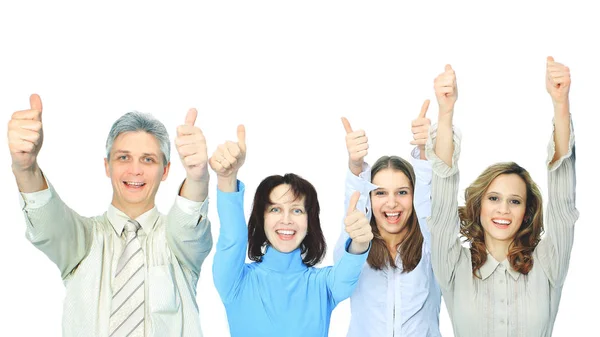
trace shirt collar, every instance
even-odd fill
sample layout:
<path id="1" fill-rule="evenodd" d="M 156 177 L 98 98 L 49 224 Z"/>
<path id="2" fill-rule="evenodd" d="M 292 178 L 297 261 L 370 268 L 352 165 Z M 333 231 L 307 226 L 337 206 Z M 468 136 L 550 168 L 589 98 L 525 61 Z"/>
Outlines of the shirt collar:
<path id="1" fill-rule="evenodd" d="M 112 226 L 117 236 L 121 236 L 126 223 L 130 218 L 123 212 L 111 204 L 108 209 L 107 214 L 108 219 Z M 142 229 L 146 234 L 150 232 L 158 219 L 159 215 L 157 208 L 155 207 L 137 217 L 135 220 L 140 224 Z"/>
<path id="2" fill-rule="evenodd" d="M 477 271 L 482 280 L 487 279 L 495 270 L 499 268 L 507 270 L 508 272 L 515 281 L 520 277 L 521 273 L 520 273 L 512 268 L 507 258 L 503 262 L 499 262 L 488 252 L 486 261 L 482 267 Z"/>
<path id="3" fill-rule="evenodd" d="M 282 253 L 271 247 L 272 246 L 267 245 L 265 254 L 262 257 L 262 261 L 259 266 L 275 271 L 280 272 L 295 272 L 304 270 L 308 268 L 303 262 L 300 247 L 291 252 L 287 253 Z"/>

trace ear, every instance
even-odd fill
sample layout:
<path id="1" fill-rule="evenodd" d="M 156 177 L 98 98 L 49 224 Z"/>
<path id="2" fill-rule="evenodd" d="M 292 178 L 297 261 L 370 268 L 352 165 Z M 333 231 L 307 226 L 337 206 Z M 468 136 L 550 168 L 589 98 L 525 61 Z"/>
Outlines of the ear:
<path id="1" fill-rule="evenodd" d="M 110 172 L 109 163 L 107 159 L 108 158 L 104 158 L 104 163 L 106 176 L 110 178 Z"/>
<path id="2" fill-rule="evenodd" d="M 171 162 L 168 162 L 166 166 L 164 166 L 163 170 L 163 174 L 161 180 L 161 181 L 165 181 L 167 179 L 170 168 L 170 166 Z"/>

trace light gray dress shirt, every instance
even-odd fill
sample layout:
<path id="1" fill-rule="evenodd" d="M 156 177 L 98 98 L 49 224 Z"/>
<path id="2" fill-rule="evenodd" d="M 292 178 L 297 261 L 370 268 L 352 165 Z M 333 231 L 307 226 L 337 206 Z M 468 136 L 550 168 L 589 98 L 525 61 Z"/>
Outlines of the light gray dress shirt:
<path id="1" fill-rule="evenodd" d="M 66 290 L 63 312 L 63 337 L 108 337 L 109 321 L 112 295 L 111 282 L 120 255 L 124 247 L 123 227 L 129 218 L 112 204 L 104 215 L 93 217 L 82 217 L 63 203 L 50 183 L 48 189 L 32 193 L 21 193 L 23 209 L 27 225 L 26 236 L 34 245 L 48 256 L 59 268 Z M 208 201 L 196 202 L 178 196 L 167 216 L 160 214 L 156 207 L 141 215 L 136 219 L 142 227 L 138 232 L 145 258 L 145 299 L 145 335 L 154 337 L 179 336 L 192 337 L 202 336 L 196 294 L 196 287 L 200 273 L 200 267 L 212 247 L 210 223 L 207 217 Z"/>

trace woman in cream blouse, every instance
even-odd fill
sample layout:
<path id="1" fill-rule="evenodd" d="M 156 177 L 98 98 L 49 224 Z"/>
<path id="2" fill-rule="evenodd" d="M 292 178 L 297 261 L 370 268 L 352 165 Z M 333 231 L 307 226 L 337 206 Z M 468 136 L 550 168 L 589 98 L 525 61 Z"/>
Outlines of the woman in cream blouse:
<path id="1" fill-rule="evenodd" d="M 553 137 L 548 150 L 548 203 L 545 216 L 545 228 L 542 223 L 542 201 L 541 194 L 525 169 L 514 163 L 500 163 L 488 167 L 465 191 L 465 206 L 457 207 L 457 194 L 459 178 L 457 163 L 460 151 L 461 135 L 452 128 L 453 109 L 457 96 L 455 73 L 449 65 L 435 81 L 435 91 L 439 106 L 438 125 L 432 127 L 426 149 L 427 157 L 432 163 L 433 172 L 431 217 L 428 222 L 432 238 L 432 265 L 450 315 L 456 337 L 534 336 L 551 336 L 563 285 L 567 272 L 573 240 L 574 224 L 579 215 L 575 207 L 575 159 L 574 136 L 570 120 L 569 99 L 570 74 L 568 68 L 549 57 L 547 63 L 546 86 L 554 105 L 554 124 Z M 459 234 L 470 244 L 470 248 L 463 248 Z M 542 231 L 546 233 L 544 239 L 540 240 Z"/>

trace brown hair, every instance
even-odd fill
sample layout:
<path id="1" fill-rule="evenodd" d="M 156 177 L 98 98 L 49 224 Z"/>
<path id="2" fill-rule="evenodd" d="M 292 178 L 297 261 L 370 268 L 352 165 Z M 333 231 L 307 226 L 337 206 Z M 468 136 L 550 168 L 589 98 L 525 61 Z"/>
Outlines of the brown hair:
<path id="1" fill-rule="evenodd" d="M 459 207 L 460 227 L 460 233 L 470 245 L 473 274 L 478 277 L 476 271 L 487 261 L 487 253 L 484 238 L 484 231 L 480 220 L 482 200 L 487 190 L 494 179 L 503 174 L 516 174 L 525 182 L 527 191 L 526 200 L 526 211 L 521 225 L 509 247 L 507 259 L 514 270 L 526 275 L 533 268 L 533 252 L 540 240 L 543 230 L 543 211 L 542 196 L 538 187 L 525 169 L 513 162 L 495 164 L 487 168 L 465 191 L 465 206 Z"/>
<path id="2" fill-rule="evenodd" d="M 422 252 L 423 236 L 420 229 L 416 212 L 413 203 L 412 212 L 403 229 L 406 233 L 404 237 L 397 247 L 401 257 L 403 269 L 402 273 L 409 272 L 416 268 L 422 257 Z M 397 268 L 395 261 L 395 256 L 391 256 L 386 244 L 380 233 L 376 224 L 376 218 L 372 216 L 370 222 L 374 236 L 369 254 L 367 260 L 368 264 L 376 270 L 380 270 L 389 265 L 392 268 Z M 414 199 L 415 174 L 412 165 L 402 158 L 395 156 L 382 156 L 374 164 L 371 171 L 371 181 L 381 170 L 389 168 L 402 173 L 409 179 Z"/>
<path id="3" fill-rule="evenodd" d="M 264 254 L 261 249 L 268 244 L 264 228 L 264 213 L 268 206 L 272 204 L 270 198 L 270 194 L 274 188 L 282 184 L 286 184 L 290 185 L 290 190 L 296 198 L 304 197 L 305 208 L 307 213 L 307 232 L 305 237 L 300 245 L 303 263 L 309 267 L 313 266 L 320 262 L 324 257 L 326 252 L 326 242 L 321 228 L 319 215 L 320 209 L 316 191 L 312 184 L 299 176 L 292 173 L 288 173 L 283 176 L 279 175 L 273 175 L 266 178 L 259 184 L 254 197 L 253 206 L 249 220 L 248 227 L 248 255 L 251 261 L 261 262 Z"/>

